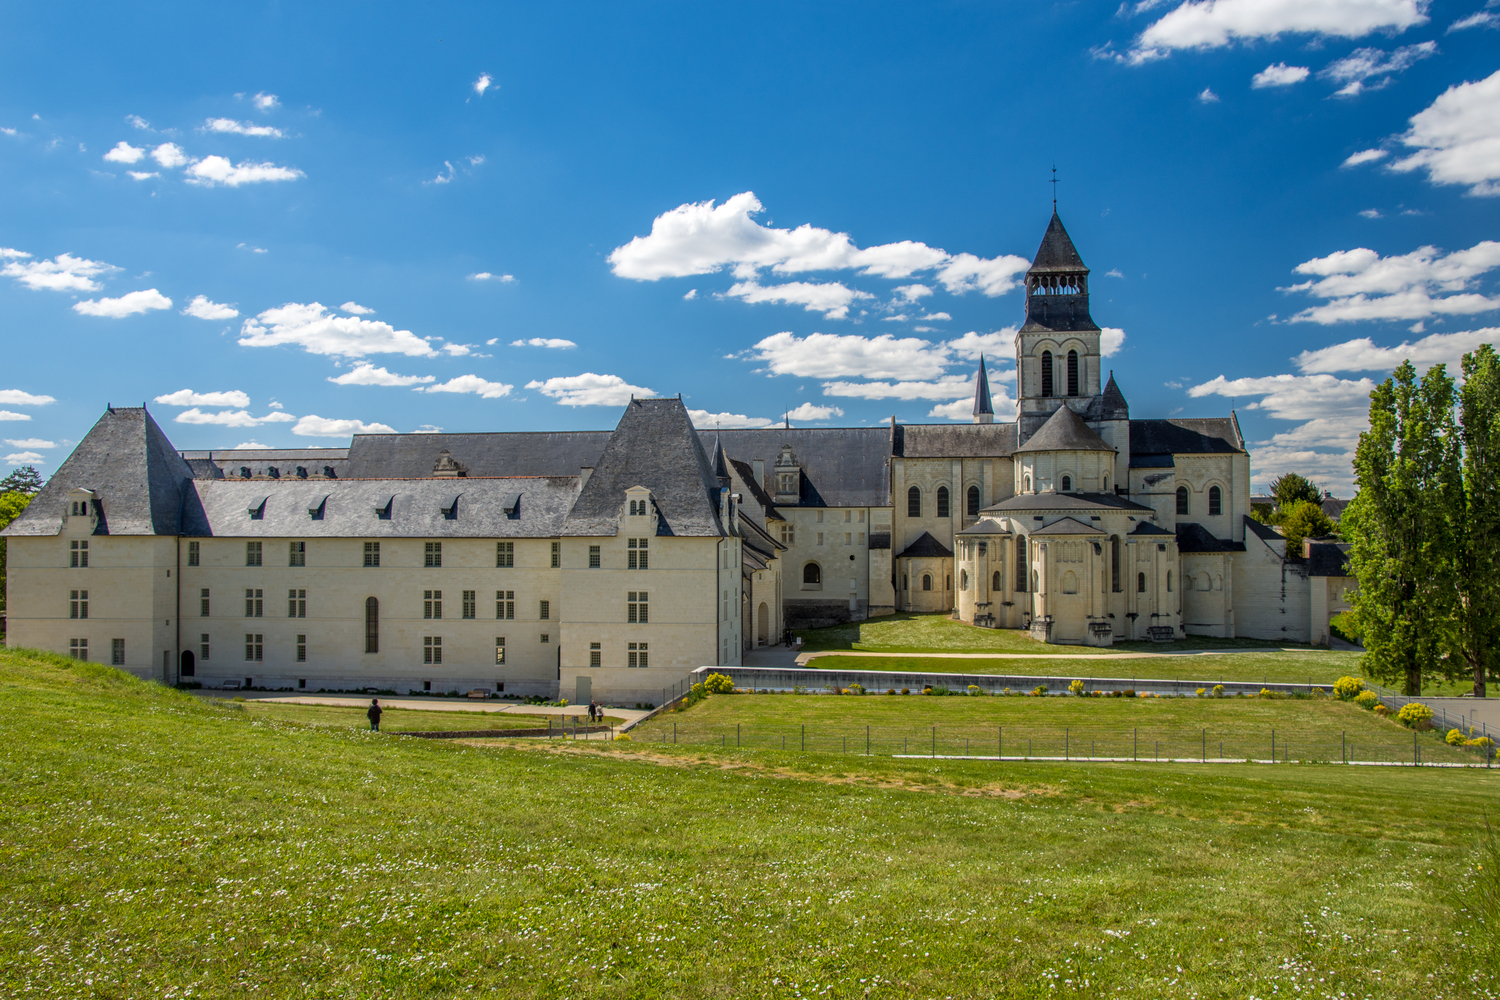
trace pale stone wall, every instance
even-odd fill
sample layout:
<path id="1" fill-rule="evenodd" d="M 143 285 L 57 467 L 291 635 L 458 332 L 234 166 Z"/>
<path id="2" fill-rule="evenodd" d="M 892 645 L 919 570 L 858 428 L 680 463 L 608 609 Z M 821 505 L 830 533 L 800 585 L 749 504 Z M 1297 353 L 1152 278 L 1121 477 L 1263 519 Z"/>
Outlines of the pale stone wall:
<path id="1" fill-rule="evenodd" d="M 1182 555 L 1183 624 L 1188 634 L 1204 635 L 1231 638 L 1235 636 L 1232 556 L 1227 553 L 1190 553 Z"/>
<path id="2" fill-rule="evenodd" d="M 1302 642 L 1310 642 L 1311 597 L 1308 578 L 1304 566 L 1286 562 L 1278 551 L 1252 533 L 1246 533 L 1246 553 L 1236 553 L 1233 559 L 1236 633 L 1244 637 Z"/>

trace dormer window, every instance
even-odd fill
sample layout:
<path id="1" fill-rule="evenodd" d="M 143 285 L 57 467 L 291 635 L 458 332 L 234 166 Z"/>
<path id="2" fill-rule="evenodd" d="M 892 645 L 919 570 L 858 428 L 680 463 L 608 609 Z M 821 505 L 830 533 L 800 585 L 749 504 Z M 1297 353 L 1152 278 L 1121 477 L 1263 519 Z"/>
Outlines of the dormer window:
<path id="1" fill-rule="evenodd" d="M 305 479 L 308 478 L 308 472 L 305 466 L 296 466 L 296 476 L 301 479 Z"/>
<path id="2" fill-rule="evenodd" d="M 280 479 L 280 470 L 276 467 L 268 467 L 267 474 L 271 479 Z"/>
<path id="3" fill-rule="evenodd" d="M 252 474 L 250 467 L 241 467 L 239 471 L 240 478 L 246 479 L 250 479 Z"/>
<path id="4" fill-rule="evenodd" d="M 783 502 L 795 502 L 800 499 L 801 472 L 800 463 L 791 446 L 783 445 L 775 463 L 773 472 L 775 487 L 776 499 Z"/>
<path id="5" fill-rule="evenodd" d="M 332 479 L 336 478 L 335 472 L 332 466 L 323 466 L 323 475 L 325 478 Z"/>
<path id="6" fill-rule="evenodd" d="M 88 512 L 88 501 L 73 501 L 71 505 L 71 516 L 85 516 Z"/>
<path id="7" fill-rule="evenodd" d="M 628 510 L 629 516 L 644 516 L 646 512 L 646 501 L 632 499 L 628 501 Z"/>

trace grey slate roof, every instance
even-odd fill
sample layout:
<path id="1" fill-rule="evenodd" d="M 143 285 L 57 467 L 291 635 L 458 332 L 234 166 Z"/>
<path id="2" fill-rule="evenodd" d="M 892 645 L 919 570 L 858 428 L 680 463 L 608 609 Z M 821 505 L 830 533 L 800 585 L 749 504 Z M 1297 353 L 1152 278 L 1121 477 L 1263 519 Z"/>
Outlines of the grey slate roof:
<path id="1" fill-rule="evenodd" d="M 1040 528 L 1032 529 L 1032 536 L 1047 535 L 1054 535 L 1105 534 L 1102 530 L 1083 523 L 1071 517 L 1067 517 Z"/>
<path id="2" fill-rule="evenodd" d="M 680 398 L 631 400 L 561 530 L 563 535 L 616 536 L 626 489 L 637 485 L 650 489 L 659 515 L 658 533 L 677 536 L 718 537 L 725 535 L 717 510 L 719 485 L 703 446 Z"/>
<path id="3" fill-rule="evenodd" d="M 340 477 L 376 479 L 381 478 L 413 479 L 431 477 L 440 451 L 447 448 L 454 460 L 467 467 L 469 477 L 522 476 L 578 476 L 582 467 L 596 466 L 613 432 L 609 431 L 558 431 L 550 432 L 450 433 L 422 434 L 363 434 L 352 437 L 346 473 L 340 471 Z"/>
<path id="4" fill-rule="evenodd" d="M 1244 543 L 1217 538 L 1201 524 L 1190 522 L 1179 522 L 1175 526 L 1179 552 L 1185 553 L 1208 553 L 1245 551 Z"/>
<path id="5" fill-rule="evenodd" d="M 1074 493 L 1046 492 L 1019 494 L 984 509 L 983 513 L 1096 511 L 1102 509 L 1154 514 L 1154 509 L 1113 493 Z"/>
<path id="6" fill-rule="evenodd" d="M 924 532 L 895 557 L 898 558 L 929 558 L 933 557 L 950 558 L 954 555 L 952 550 L 942 544 L 928 532 Z"/>
<path id="7" fill-rule="evenodd" d="M 1232 417 L 1224 418 L 1132 420 L 1130 424 L 1130 444 L 1132 459 L 1136 455 L 1231 453 L 1243 451 L 1242 442 Z"/>
<path id="8" fill-rule="evenodd" d="M 3 533 L 9 536 L 41 536 L 58 534 L 67 508 L 67 494 L 74 488 L 81 487 L 96 491 L 102 515 L 95 533 L 121 535 L 177 535 L 183 488 L 193 473 L 144 407 L 133 408 L 117 407 L 106 411 L 20 515 Z"/>
<path id="9" fill-rule="evenodd" d="M 1284 536 L 1273 528 L 1258 521 L 1248 515 L 1242 515 L 1243 523 L 1247 531 L 1264 541 L 1270 542 L 1279 540 L 1284 541 Z"/>
<path id="10" fill-rule="evenodd" d="M 250 468 L 252 476 L 270 475 L 269 470 L 274 468 L 284 477 L 295 477 L 297 467 L 305 468 L 309 477 L 323 476 L 325 468 L 332 468 L 335 478 L 346 478 L 349 448 L 306 448 L 302 449 L 252 449 L 186 450 L 179 453 L 193 470 L 194 479 L 215 479 L 240 476 L 243 468 Z"/>
<path id="11" fill-rule="evenodd" d="M 1009 534 L 1010 530 L 993 518 L 982 518 L 974 524 L 958 532 L 959 535 L 984 535 Z"/>
<path id="12" fill-rule="evenodd" d="M 800 506 L 817 507 L 890 506 L 888 460 L 891 453 L 891 430 L 887 427 L 859 428 L 773 428 L 705 430 L 699 432 L 707 450 L 712 448 L 712 435 L 719 434 L 728 459 L 744 462 L 762 459 L 770 469 L 784 444 L 790 444 L 802 465 Z"/>
<path id="13" fill-rule="evenodd" d="M 1061 405 L 1053 414 L 1025 443 L 1015 449 L 1017 453 L 1056 451 L 1101 451 L 1114 452 L 1113 448 L 1106 442 L 1066 405 Z"/>
<path id="14" fill-rule="evenodd" d="M 977 416 L 984 414 L 993 415 L 993 407 L 983 355 L 981 355 L 977 378 L 973 414 Z"/>
<path id="15" fill-rule="evenodd" d="M 1326 516 L 1335 523 L 1339 522 L 1344 511 L 1351 501 L 1339 499 L 1326 495 L 1320 502 L 1321 509 Z"/>
<path id="16" fill-rule="evenodd" d="M 1347 543 L 1332 541 L 1312 540 L 1308 547 L 1309 554 L 1307 560 L 1309 575 L 1315 577 L 1343 577 L 1352 575 L 1348 562 L 1347 554 L 1351 546 Z"/>
<path id="17" fill-rule="evenodd" d="M 1134 535 L 1172 536 L 1175 533 L 1148 521 L 1143 521 L 1136 526 L 1129 534 Z"/>
<path id="18" fill-rule="evenodd" d="M 986 424 L 939 424 L 903 425 L 899 428 L 902 447 L 898 454 L 906 458 L 946 457 L 971 458 L 1009 457 L 1015 453 L 1017 441 L 1017 426 L 1015 422 Z"/>
<path id="19" fill-rule="evenodd" d="M 1087 269 L 1055 209 L 1030 269 L 1035 272 L 1086 272 Z"/>
<path id="20" fill-rule="evenodd" d="M 1129 420 L 1129 410 L 1128 403 L 1115 380 L 1113 371 L 1111 371 L 1108 381 L 1102 393 L 1091 400 L 1085 414 L 1085 419 L 1089 421 Z"/>

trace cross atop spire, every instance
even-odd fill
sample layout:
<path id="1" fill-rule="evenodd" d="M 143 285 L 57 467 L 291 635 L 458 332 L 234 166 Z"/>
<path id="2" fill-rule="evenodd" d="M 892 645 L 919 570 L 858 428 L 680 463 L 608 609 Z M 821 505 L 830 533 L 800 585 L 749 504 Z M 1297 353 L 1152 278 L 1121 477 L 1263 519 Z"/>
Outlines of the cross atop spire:
<path id="1" fill-rule="evenodd" d="M 994 414 L 983 354 L 981 356 L 976 385 L 973 413 L 973 419 L 975 424 L 988 424 L 994 422 Z"/>
<path id="2" fill-rule="evenodd" d="M 1057 175 L 1057 169 L 1054 163 L 1051 169 L 1052 175 L 1051 183 L 1053 187 L 1053 200 L 1054 217 L 1057 213 L 1057 190 L 1056 186 L 1058 182 Z"/>

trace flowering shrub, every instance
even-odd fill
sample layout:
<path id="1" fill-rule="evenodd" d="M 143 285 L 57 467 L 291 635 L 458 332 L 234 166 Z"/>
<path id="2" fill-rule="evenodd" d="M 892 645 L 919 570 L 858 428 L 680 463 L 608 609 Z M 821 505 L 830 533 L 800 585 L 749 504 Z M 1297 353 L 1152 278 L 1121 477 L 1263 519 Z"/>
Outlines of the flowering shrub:
<path id="1" fill-rule="evenodd" d="M 865 691 L 864 687 L 858 683 L 851 683 L 847 690 L 850 695 L 863 695 Z"/>
<path id="2" fill-rule="evenodd" d="M 1081 696 L 1084 692 L 1084 684 L 1081 680 L 1075 679 L 1069 685 L 1068 691 L 1075 696 Z"/>
<path id="3" fill-rule="evenodd" d="M 1481 736 L 1476 738 L 1467 740 L 1465 745 L 1472 747 L 1482 748 L 1486 748 L 1494 746 L 1494 740 L 1487 736 Z"/>
<path id="4" fill-rule="evenodd" d="M 1196 696 L 1201 698 L 1206 695 L 1206 688 L 1200 687 L 1196 689 Z"/>
<path id="5" fill-rule="evenodd" d="M 633 737 L 628 733 L 623 732 L 615 735 L 615 741 L 631 741 Z"/>
<path id="6" fill-rule="evenodd" d="M 710 673 L 702 683 L 705 691 L 710 694 L 728 694 L 733 692 L 734 688 L 733 682 L 728 676 L 718 673 Z"/>
<path id="7" fill-rule="evenodd" d="M 1123 697 L 1130 698 L 1136 697 L 1136 693 L 1134 689 L 1126 689 L 1123 693 Z"/>
<path id="8" fill-rule="evenodd" d="M 1410 728 L 1424 729 L 1429 728 L 1433 713 L 1431 708 L 1419 702 L 1411 702 L 1401 708 L 1397 716 L 1400 722 Z"/>
<path id="9" fill-rule="evenodd" d="M 900 693 L 903 695 L 909 695 L 911 691 L 907 688 L 903 688 Z"/>
<path id="10" fill-rule="evenodd" d="M 1043 685 L 1039 685 L 1030 693 L 1034 696 L 1040 697 L 1047 695 L 1047 688 Z"/>
<path id="11" fill-rule="evenodd" d="M 1371 709 L 1379 703 L 1379 698 L 1373 691 L 1367 690 L 1363 690 L 1353 699 L 1356 704 L 1366 709 Z"/>
<path id="12" fill-rule="evenodd" d="M 886 695 L 896 695 L 896 690 L 892 688 L 887 690 Z"/>
<path id="13" fill-rule="evenodd" d="M 1260 691 L 1258 697 L 1268 698 L 1272 697 L 1272 692 L 1267 688 L 1263 687 Z"/>
<path id="14" fill-rule="evenodd" d="M 1225 690 L 1223 684 L 1218 684 L 1213 687 L 1213 695 L 1218 698 L 1223 698 Z"/>
<path id="15" fill-rule="evenodd" d="M 1342 700 L 1351 700 L 1357 698 L 1365 688 L 1363 680 L 1352 676 L 1342 676 L 1334 683 L 1334 694 Z"/>
<path id="16" fill-rule="evenodd" d="M 1453 728 L 1445 735 L 1445 742 L 1451 746 L 1462 746 L 1467 745 L 1467 741 L 1463 732 L 1457 728 Z"/>
<path id="17" fill-rule="evenodd" d="M 1391 709 L 1382 703 L 1375 705 L 1373 710 L 1376 714 L 1382 717 L 1390 716 L 1391 712 Z"/>
<path id="18" fill-rule="evenodd" d="M 973 684 L 967 686 L 967 691 L 970 696 L 977 696 L 983 693 L 981 688 L 977 685 L 971 685 Z"/>

